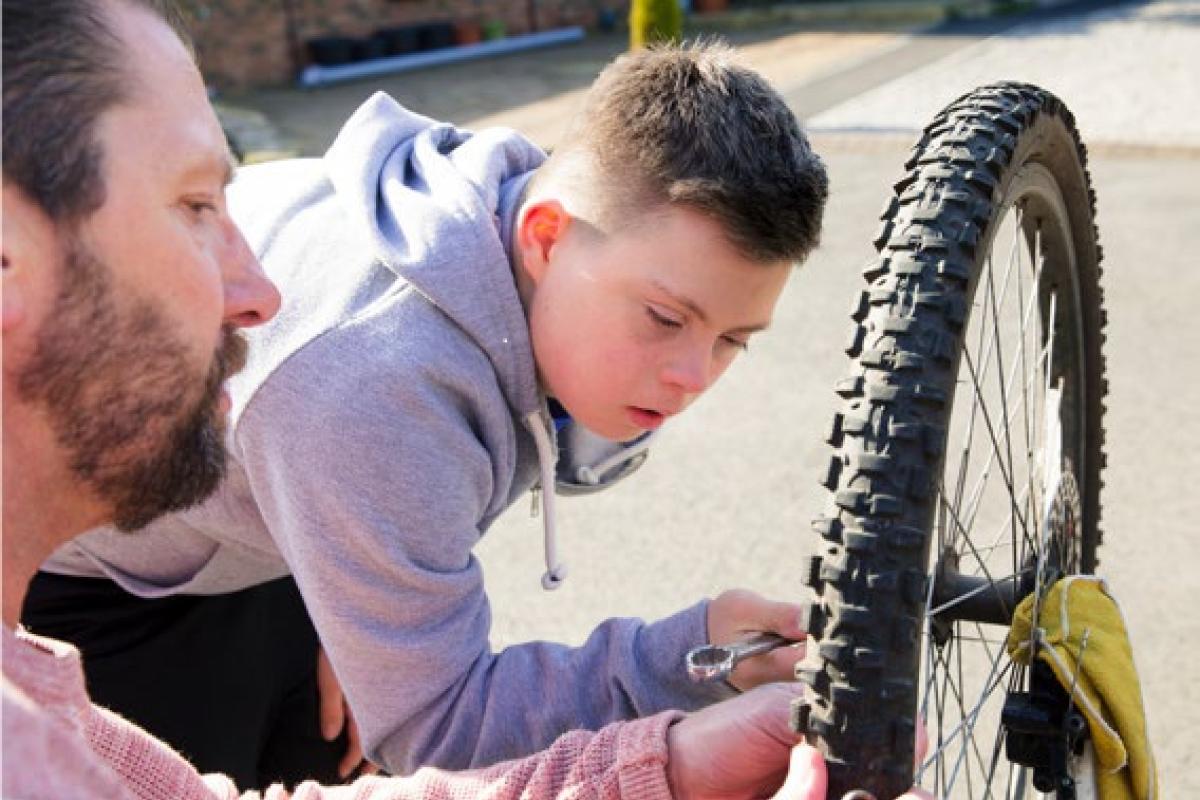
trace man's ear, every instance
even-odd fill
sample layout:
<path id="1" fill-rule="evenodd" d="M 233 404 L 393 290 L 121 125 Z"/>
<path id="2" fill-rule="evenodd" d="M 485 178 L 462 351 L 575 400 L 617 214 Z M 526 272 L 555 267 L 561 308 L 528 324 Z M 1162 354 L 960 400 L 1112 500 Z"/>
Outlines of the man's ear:
<path id="1" fill-rule="evenodd" d="M 48 278 L 42 266 L 58 258 L 60 247 L 54 225 L 44 211 L 15 186 L 5 182 L 3 189 L 2 237 L 0 244 L 2 251 L 2 269 L 0 273 L 2 284 L 2 330 L 6 334 L 19 328 L 29 317 L 39 291 L 45 293 L 46 287 L 35 284 Z"/>
<path id="2" fill-rule="evenodd" d="M 530 203 L 523 208 L 519 216 L 516 233 L 517 245 L 521 255 L 521 263 L 528 277 L 536 284 L 540 281 L 549 265 L 552 250 L 561 240 L 570 225 L 571 217 L 559 200 L 553 199 L 542 199 Z"/>
<path id="3" fill-rule="evenodd" d="M 6 334 L 20 326 L 24 318 L 24 300 L 19 282 L 15 278 L 15 273 L 6 252 L 3 256 L 2 269 L 2 276 L 0 286 L 0 301 L 2 301 L 2 319 L 0 319 L 0 329 Z M 5 242 L 9 241 L 5 236 Z"/>
<path id="4" fill-rule="evenodd" d="M 22 238 L 22 226 L 18 219 L 23 212 L 22 203 L 12 196 L 18 193 L 10 191 L 6 185 L 3 193 L 2 238 L 0 244 L 2 251 L 2 262 L 0 262 L 0 302 L 2 302 L 2 317 L 0 317 L 0 330 L 7 334 L 19 327 L 23 322 L 26 315 L 26 301 L 24 289 L 24 276 L 18 265 L 24 261 L 20 255 L 24 245 Z"/>

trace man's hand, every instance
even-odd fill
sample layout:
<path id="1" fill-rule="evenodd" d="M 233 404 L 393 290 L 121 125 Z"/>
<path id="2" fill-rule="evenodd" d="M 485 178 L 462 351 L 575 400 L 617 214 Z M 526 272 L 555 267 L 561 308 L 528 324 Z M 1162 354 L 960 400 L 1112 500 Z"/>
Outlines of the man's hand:
<path id="1" fill-rule="evenodd" d="M 323 648 L 319 646 L 317 672 L 321 734 L 328 741 L 333 741 L 346 726 L 348 732 L 348 748 L 338 766 L 338 773 L 341 778 L 348 778 L 361 764 L 360 775 L 368 775 L 377 773 L 379 767 L 364 759 L 359 733 L 351 710 L 345 699 L 333 669 L 324 652 Z"/>
<path id="2" fill-rule="evenodd" d="M 686 717 L 668 728 L 668 778 L 675 800 L 735 800 L 771 797 L 775 800 L 825 800 L 827 784 L 825 763 L 818 749 L 800 741 L 789 725 L 789 709 L 791 700 L 804 694 L 804 686 L 794 682 L 765 685 Z M 915 788 L 898 800 L 934 800 L 932 796 Z M 922 726 L 918 726 L 917 757 L 922 757 L 927 739 Z"/>
<path id="3" fill-rule="evenodd" d="M 787 778 L 784 784 L 771 800 L 822 800 L 826 797 L 827 775 L 823 758 L 817 749 L 806 743 L 801 743 L 792 750 Z M 934 796 L 919 788 L 914 788 L 896 800 L 935 800 Z"/>
<path id="4" fill-rule="evenodd" d="M 675 800 L 703 800 L 707 798 L 766 798 L 783 783 L 788 771 L 789 756 L 799 737 L 789 728 L 789 702 L 804 691 L 798 683 L 777 683 L 763 686 L 685 717 L 668 729 L 668 777 Z M 820 762 L 820 793 L 793 795 L 794 800 L 824 800 L 824 763 Z M 796 781 L 804 781 L 807 775 L 797 775 Z"/>
<path id="5" fill-rule="evenodd" d="M 746 639 L 759 632 L 773 632 L 792 640 L 803 640 L 808 633 L 800 626 L 802 607 L 792 603 L 770 601 L 749 590 L 731 590 L 723 593 L 709 603 L 707 627 L 710 644 L 725 645 Z M 791 647 L 780 647 L 768 653 L 745 660 L 735 668 L 729 680 L 732 685 L 743 691 L 765 683 L 794 680 L 794 665 L 804 657 L 804 644 Z"/>

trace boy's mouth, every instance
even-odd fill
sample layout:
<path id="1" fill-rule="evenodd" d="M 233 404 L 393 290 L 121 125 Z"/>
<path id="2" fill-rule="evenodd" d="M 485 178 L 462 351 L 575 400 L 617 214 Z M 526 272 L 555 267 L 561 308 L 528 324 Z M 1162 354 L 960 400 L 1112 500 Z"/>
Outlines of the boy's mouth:
<path id="1" fill-rule="evenodd" d="M 649 409 L 632 406 L 628 406 L 627 411 L 628 415 L 634 425 L 645 430 L 654 430 L 661 426 L 667 417 L 663 413 Z"/>

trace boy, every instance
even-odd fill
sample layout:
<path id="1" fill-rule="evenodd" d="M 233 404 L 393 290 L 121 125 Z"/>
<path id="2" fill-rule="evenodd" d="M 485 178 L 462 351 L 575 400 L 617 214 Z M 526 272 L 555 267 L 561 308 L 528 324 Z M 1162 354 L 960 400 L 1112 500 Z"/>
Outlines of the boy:
<path id="1" fill-rule="evenodd" d="M 231 382 L 231 472 L 213 501 L 150 526 L 136 542 L 108 529 L 91 532 L 58 551 L 44 569 L 79 580 L 107 577 L 137 596 L 226 593 L 292 574 L 356 717 L 369 757 L 395 773 L 422 765 L 479 766 L 535 751 L 565 731 L 672 708 L 695 709 L 755 684 L 788 678 L 800 651 L 788 648 L 743 666 L 727 687 L 690 684 L 682 672 L 683 653 L 704 642 L 725 643 L 758 628 L 800 640 L 799 608 L 734 591 L 655 623 L 609 619 L 579 648 L 532 642 L 492 653 L 488 641 L 490 614 L 473 545 L 503 510 L 534 485 L 586 492 L 625 476 L 641 462 L 649 434 L 709 387 L 769 318 L 791 268 L 815 246 L 826 192 L 825 172 L 779 96 L 718 46 L 642 51 L 619 59 L 598 77 L 574 130 L 549 159 L 519 136 L 498 129 L 474 135 L 419 117 L 378 94 L 355 113 L 323 160 L 286 162 L 246 170 L 231 191 L 232 212 L 286 300 L 274 322 L 253 332 L 246 369 Z M 548 589 L 564 578 L 555 550 L 552 491 L 544 492 Z M 48 633 L 71 619 L 42 614 Z M 87 620 L 76 592 L 75 620 Z"/>

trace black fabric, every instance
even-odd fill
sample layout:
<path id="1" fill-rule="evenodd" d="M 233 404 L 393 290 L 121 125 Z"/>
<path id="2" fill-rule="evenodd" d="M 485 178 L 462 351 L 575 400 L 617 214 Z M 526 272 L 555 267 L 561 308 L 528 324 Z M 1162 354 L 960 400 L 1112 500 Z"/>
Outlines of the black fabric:
<path id="1" fill-rule="evenodd" d="M 31 583 L 21 621 L 33 633 L 71 642 L 81 650 L 88 687 L 93 701 L 133 721 L 179 750 L 202 772 L 222 772 L 232 777 L 241 789 L 261 788 L 275 781 L 292 785 L 309 777 L 324 783 L 338 783 L 337 765 L 346 749 L 346 732 L 332 743 L 320 736 L 316 674 L 318 640 L 293 579 L 286 578 L 227 595 L 139 599 L 107 579 L 70 577 L 39 572 Z"/>

